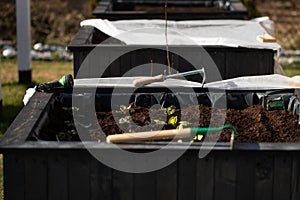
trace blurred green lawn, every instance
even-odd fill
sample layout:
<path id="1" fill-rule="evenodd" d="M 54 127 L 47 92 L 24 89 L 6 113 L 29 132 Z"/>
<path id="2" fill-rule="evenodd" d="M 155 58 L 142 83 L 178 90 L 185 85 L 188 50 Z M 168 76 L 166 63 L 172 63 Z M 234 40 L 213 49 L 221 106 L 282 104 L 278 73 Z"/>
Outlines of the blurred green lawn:
<path id="1" fill-rule="evenodd" d="M 31 65 L 32 69 L 32 79 L 33 83 L 29 84 L 18 84 L 18 76 L 17 61 L 14 59 L 4 59 L 6 60 L 1 60 L 0 64 L 2 87 L 2 94 L 3 106 L 2 111 L 0 114 L 0 137 L 3 135 L 17 114 L 22 108 L 23 104 L 22 100 L 27 88 L 32 87 L 38 83 L 46 82 L 58 79 L 62 76 L 66 74 L 73 74 L 73 66 L 72 62 L 51 62 L 33 61 Z"/>
<path id="2" fill-rule="evenodd" d="M 293 76 L 300 75 L 300 62 L 296 62 L 294 63 L 288 64 L 283 66 L 283 69 L 287 76 L 291 77 Z"/>

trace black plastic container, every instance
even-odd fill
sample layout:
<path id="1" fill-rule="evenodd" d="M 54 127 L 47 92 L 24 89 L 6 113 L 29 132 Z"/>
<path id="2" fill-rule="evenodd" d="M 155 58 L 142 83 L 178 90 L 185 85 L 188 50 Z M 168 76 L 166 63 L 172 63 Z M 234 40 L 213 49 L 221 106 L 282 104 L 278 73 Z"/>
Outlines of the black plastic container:
<path id="1" fill-rule="evenodd" d="M 172 0 L 168 2 L 168 19 L 173 20 L 187 20 L 210 19 L 245 19 L 248 13 L 247 10 L 242 3 L 238 0 L 223 1 L 223 0 L 214 1 L 210 0 L 202 1 L 182 1 Z M 93 10 L 93 15 L 99 18 L 112 20 L 129 19 L 165 19 L 164 8 L 164 1 L 141 0 L 103 0 L 98 3 L 97 7 Z"/>
<path id="2" fill-rule="evenodd" d="M 91 65 L 79 76 L 86 78 L 98 78 L 100 68 L 106 69 L 101 77 L 119 77 L 123 75 L 132 68 L 144 64 L 149 64 L 151 60 L 156 63 L 160 63 L 166 65 L 166 57 L 165 46 L 161 45 L 152 46 L 150 45 L 125 45 L 116 40 L 110 38 L 106 40 L 108 37 L 98 30 L 90 26 L 82 26 L 68 47 L 73 53 L 74 57 L 74 75 L 77 76 L 78 71 L 83 63 Z M 226 79 L 231 78 L 250 75 L 262 75 L 274 73 L 274 57 L 278 51 L 266 48 L 250 48 L 238 47 L 216 46 L 204 46 L 200 47 L 196 45 L 169 45 L 170 61 L 174 54 L 174 69 L 181 71 L 189 71 L 195 69 L 191 64 L 179 56 L 171 52 L 181 52 L 188 53 L 191 58 L 198 59 L 199 65 L 195 67 L 204 67 L 210 78 L 215 75 L 210 73 L 210 67 L 206 64 L 212 64 L 207 59 L 206 51 L 216 66 L 222 79 Z M 92 55 L 88 56 L 91 51 L 95 52 Z"/>
<path id="3" fill-rule="evenodd" d="M 57 96 L 64 93 L 64 91 L 58 91 L 54 93 L 36 93 L 22 110 L 4 135 L 0 143 L 1 151 L 4 161 L 4 185 L 5 199 L 70 199 L 74 200 L 79 199 L 250 199 L 259 199 L 263 200 L 270 199 L 285 199 L 298 200 L 300 196 L 300 143 L 236 143 L 232 151 L 228 143 L 217 143 L 206 157 L 202 159 L 198 159 L 200 144 L 191 145 L 179 159 L 167 167 L 153 172 L 137 174 L 121 172 L 111 168 L 99 162 L 87 151 L 86 147 L 97 149 L 103 154 L 115 151 L 110 144 L 94 142 L 77 142 L 35 141 L 31 140 L 33 134 L 38 134 L 38 127 L 47 122 L 52 103 L 57 101 Z M 162 143 L 135 143 L 121 144 L 120 147 L 133 152 L 146 152 L 161 149 Z M 162 153 L 175 153 L 182 150 L 182 144 L 176 143 L 166 149 Z M 209 149 L 212 145 L 208 143 L 202 146 Z M 101 89 L 97 92 L 104 93 Z M 236 94 L 243 91 L 235 91 Z"/>

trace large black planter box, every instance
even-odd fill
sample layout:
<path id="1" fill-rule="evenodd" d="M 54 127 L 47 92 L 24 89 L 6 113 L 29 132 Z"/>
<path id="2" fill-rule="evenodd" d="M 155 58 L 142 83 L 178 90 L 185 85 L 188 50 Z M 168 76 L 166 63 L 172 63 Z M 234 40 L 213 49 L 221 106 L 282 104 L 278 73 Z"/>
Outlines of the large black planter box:
<path id="1" fill-rule="evenodd" d="M 168 1 L 168 19 L 173 20 L 181 20 L 204 19 L 245 19 L 247 16 L 247 10 L 244 6 L 239 0 L 223 1 L 222 0 L 216 1 L 180 1 L 174 0 L 172 1 Z M 103 0 L 98 3 L 97 7 L 93 10 L 93 15 L 99 18 L 112 20 L 129 19 L 165 19 L 164 9 L 164 0 L 159 1 L 145 0 L 140 1 L 136 0 Z"/>
<path id="2" fill-rule="evenodd" d="M 44 123 L 52 103 L 60 92 L 54 93 L 36 93 L 29 102 L 22 110 L 2 138 L 0 145 L 4 160 L 4 185 L 5 199 L 26 199 L 31 200 L 40 199 L 68 199 L 72 200 L 81 199 L 187 199 L 255 199 L 259 200 L 284 199 L 298 200 L 300 196 L 300 143 L 236 143 L 232 151 L 228 143 L 217 143 L 209 154 L 203 159 L 198 159 L 199 145 L 191 145 L 185 153 L 176 161 L 170 165 L 160 170 L 148 173 L 137 174 L 121 172 L 106 166 L 99 162 L 86 150 L 86 146 L 100 151 L 104 154 L 114 150 L 110 144 L 94 142 L 74 142 L 34 141 L 30 140 L 37 127 Z M 135 152 L 145 152 L 162 148 L 159 143 L 133 143 L 119 145 L 123 148 Z M 173 153 L 179 151 L 182 147 L 178 142 L 164 151 Z M 203 144 L 208 148 L 211 144 Z"/>
<path id="3" fill-rule="evenodd" d="M 148 63 L 152 60 L 157 63 L 166 64 L 166 57 L 165 46 L 159 45 L 154 46 L 146 45 L 124 45 L 112 39 L 104 40 L 108 37 L 95 28 L 90 26 L 82 26 L 68 47 L 73 53 L 74 57 L 74 75 L 77 76 L 78 71 L 83 63 L 91 65 L 85 68 L 85 72 L 81 74 L 81 77 L 90 78 L 99 78 L 99 68 L 106 68 L 101 77 L 119 77 L 123 75 L 129 70 L 137 66 Z M 250 48 L 238 47 L 216 46 L 203 46 L 203 48 L 209 55 L 217 67 L 220 73 L 222 79 L 226 79 L 231 78 L 250 75 L 262 75 L 274 73 L 274 57 L 277 51 L 266 48 Z M 188 52 L 191 57 L 198 59 L 200 63 L 200 67 L 205 67 L 207 74 L 210 70 L 207 64 L 206 55 L 199 46 L 187 45 L 169 45 L 170 52 Z M 174 55 L 175 64 L 174 68 L 180 71 L 187 71 L 195 69 L 193 66 L 179 56 L 175 54 L 170 53 L 170 58 Z M 94 54 L 91 56 L 87 56 L 93 50 Z M 214 75 L 208 74 L 209 78 Z M 97 45 L 103 41 L 107 42 Z M 123 55 L 119 57 L 116 55 Z"/>

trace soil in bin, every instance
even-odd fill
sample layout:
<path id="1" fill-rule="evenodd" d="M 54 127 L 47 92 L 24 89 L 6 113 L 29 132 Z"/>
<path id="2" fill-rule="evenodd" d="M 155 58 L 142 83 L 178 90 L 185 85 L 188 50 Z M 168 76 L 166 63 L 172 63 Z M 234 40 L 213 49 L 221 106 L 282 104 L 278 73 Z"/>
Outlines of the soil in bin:
<path id="1" fill-rule="evenodd" d="M 266 111 L 260 104 L 240 110 L 234 109 L 221 110 L 217 110 L 217 117 L 212 118 L 217 121 L 219 117 L 226 115 L 225 124 L 232 124 L 237 130 L 237 135 L 236 142 L 300 142 L 300 126 L 298 123 L 298 116 L 286 110 L 280 110 Z M 137 132 L 153 130 L 175 129 L 180 124 L 181 116 L 188 116 L 192 120 L 185 127 L 204 127 L 213 126 L 214 121 L 211 121 L 211 107 L 200 105 L 195 108 L 195 106 L 190 106 L 180 110 L 176 108 L 174 113 L 167 115 L 163 109 L 151 109 L 151 119 L 157 121 L 151 123 L 149 109 L 142 107 L 130 108 L 126 114 L 120 111 L 104 112 L 97 112 L 97 118 L 102 130 L 106 135 L 117 134 L 121 134 L 125 132 Z M 55 115 L 50 116 L 50 123 L 43 128 L 39 135 L 39 139 L 46 140 L 51 140 L 76 141 L 80 139 L 75 131 L 75 126 L 71 125 L 72 116 L 70 112 L 60 109 L 62 113 L 56 113 Z M 218 142 L 230 142 L 231 130 L 223 130 L 219 138 Z M 91 127 L 89 131 L 90 133 L 90 139 L 98 141 L 100 137 L 99 134 L 100 130 L 96 128 Z M 129 115 L 136 125 L 131 126 L 127 121 Z M 195 112 L 195 109 L 199 109 L 200 112 Z M 116 123 L 122 121 L 122 124 Z M 176 118 L 178 120 L 171 120 Z"/>

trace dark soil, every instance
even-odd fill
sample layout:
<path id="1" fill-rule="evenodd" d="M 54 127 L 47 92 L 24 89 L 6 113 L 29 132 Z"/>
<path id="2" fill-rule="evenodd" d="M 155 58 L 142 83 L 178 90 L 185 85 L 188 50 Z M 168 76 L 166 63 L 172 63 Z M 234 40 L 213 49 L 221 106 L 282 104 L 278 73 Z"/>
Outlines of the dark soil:
<path id="1" fill-rule="evenodd" d="M 232 124 L 237 130 L 237 135 L 236 142 L 300 142 L 300 126 L 298 123 L 298 116 L 294 115 L 290 112 L 285 110 L 280 110 L 266 111 L 261 105 L 257 105 L 240 110 L 234 109 L 227 109 L 227 113 L 220 109 L 215 112 L 216 116 L 211 121 L 211 115 L 212 111 L 210 107 L 200 105 L 199 107 L 191 106 L 181 110 L 177 109 L 173 114 L 167 115 L 163 109 L 151 109 L 151 117 L 153 120 L 151 123 L 149 109 L 141 107 L 131 108 L 128 110 L 130 114 L 118 111 L 108 112 L 97 112 L 97 117 L 102 130 L 106 135 L 117 134 L 121 134 L 125 132 L 137 132 L 153 130 L 175 129 L 181 120 L 182 116 L 188 116 L 191 120 L 189 125 L 184 127 L 204 127 L 213 126 L 219 122 L 218 117 L 226 116 L 225 124 Z M 80 139 L 75 131 L 75 126 L 70 123 L 72 116 L 70 111 L 60 109 L 56 109 L 49 117 L 51 122 L 44 127 L 39 136 L 39 139 L 48 140 L 57 140 L 76 141 Z M 224 130 L 219 138 L 218 142 L 229 142 L 231 133 L 230 130 Z M 99 131 L 91 126 L 90 131 L 90 139 L 98 141 L 100 138 Z M 125 118 L 129 115 L 136 124 L 133 126 L 126 122 L 122 124 L 117 123 L 121 118 Z M 169 119 L 177 115 L 177 122 L 172 124 L 168 123 Z M 158 120 L 165 123 L 164 125 L 155 123 L 154 120 Z M 199 109 L 200 112 L 195 112 L 195 109 Z"/>

